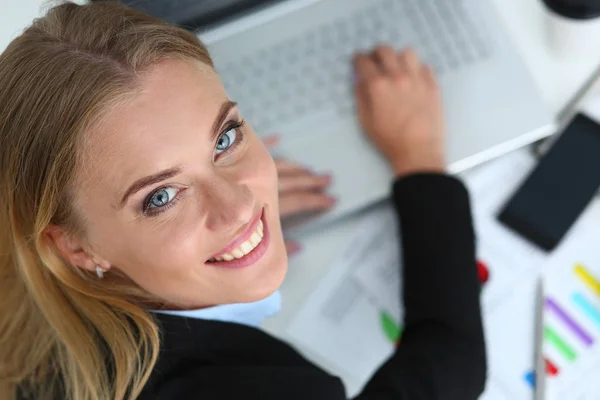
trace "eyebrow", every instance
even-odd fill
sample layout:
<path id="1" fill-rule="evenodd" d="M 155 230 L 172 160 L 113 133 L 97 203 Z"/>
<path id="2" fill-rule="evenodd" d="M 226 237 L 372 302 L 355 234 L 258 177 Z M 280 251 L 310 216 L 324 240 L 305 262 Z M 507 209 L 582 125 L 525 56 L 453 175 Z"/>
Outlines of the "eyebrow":
<path id="1" fill-rule="evenodd" d="M 231 109 L 237 106 L 237 103 L 229 100 L 221 105 L 220 109 L 214 122 L 212 127 L 212 131 L 211 140 L 214 141 L 220 133 L 219 129 L 225 121 Z"/>
<path id="2" fill-rule="evenodd" d="M 123 196 L 119 204 L 119 208 L 123 207 L 130 196 L 131 196 L 142 189 L 146 187 L 162 181 L 173 177 L 181 173 L 182 169 L 180 167 L 176 167 L 162 171 L 156 174 L 139 179 L 132 184 L 127 190 Z"/>
<path id="3" fill-rule="evenodd" d="M 182 172 L 182 167 L 174 167 L 149 176 L 144 177 L 137 180 L 126 190 L 119 203 L 119 208 L 123 208 L 129 197 L 146 187 L 176 176 Z M 220 108 L 211 130 L 211 140 L 215 141 L 220 132 L 219 129 L 222 125 L 227 117 L 231 109 L 238 105 L 237 103 L 232 101 L 228 101 L 223 103 Z"/>

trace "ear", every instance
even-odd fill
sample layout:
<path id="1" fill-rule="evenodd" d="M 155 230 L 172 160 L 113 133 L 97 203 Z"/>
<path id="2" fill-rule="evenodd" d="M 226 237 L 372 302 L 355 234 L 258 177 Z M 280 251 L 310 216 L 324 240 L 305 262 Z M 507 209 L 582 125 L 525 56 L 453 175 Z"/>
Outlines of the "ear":
<path id="1" fill-rule="evenodd" d="M 86 248 L 83 241 L 73 235 L 66 232 L 64 228 L 51 224 L 46 228 L 44 232 L 48 239 L 55 247 L 63 258 L 70 264 L 92 272 L 96 272 L 96 266 L 100 265 L 105 272 L 110 268 L 110 263 L 97 257 L 88 250 Z"/>

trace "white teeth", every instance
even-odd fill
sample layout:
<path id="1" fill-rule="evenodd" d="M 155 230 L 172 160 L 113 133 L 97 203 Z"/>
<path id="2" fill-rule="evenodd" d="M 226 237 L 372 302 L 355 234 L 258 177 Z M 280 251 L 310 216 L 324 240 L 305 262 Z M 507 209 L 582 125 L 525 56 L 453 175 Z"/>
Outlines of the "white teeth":
<path id="1" fill-rule="evenodd" d="M 245 255 L 241 249 L 237 248 L 233 250 L 232 253 L 233 256 L 238 259 L 243 257 Z"/>
<path id="2" fill-rule="evenodd" d="M 244 254 L 247 254 L 252 251 L 254 247 L 251 242 L 247 241 L 245 242 L 243 242 L 240 246 L 240 248 Z"/>
<path id="3" fill-rule="evenodd" d="M 242 243 L 236 248 L 232 250 L 228 253 L 224 253 L 219 256 L 214 258 L 208 261 L 230 261 L 241 258 L 253 251 L 258 245 L 262 240 L 264 236 L 264 226 L 262 220 L 260 220 L 255 231 L 248 240 Z"/>
<path id="4" fill-rule="evenodd" d="M 264 226 L 262 220 L 260 220 L 257 228 L 257 232 L 262 240 L 263 237 L 264 235 Z"/>
<path id="5" fill-rule="evenodd" d="M 261 240 L 261 236 L 258 232 L 254 232 L 251 237 L 250 240 L 250 242 L 253 248 L 257 246 L 260 242 Z"/>

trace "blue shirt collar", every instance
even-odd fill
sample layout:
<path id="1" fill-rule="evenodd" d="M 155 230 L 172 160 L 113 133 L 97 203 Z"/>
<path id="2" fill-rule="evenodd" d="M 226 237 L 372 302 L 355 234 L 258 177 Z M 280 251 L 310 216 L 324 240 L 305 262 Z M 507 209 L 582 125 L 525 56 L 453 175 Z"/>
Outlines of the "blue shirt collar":
<path id="1" fill-rule="evenodd" d="M 201 309 L 191 310 L 179 310 L 175 311 L 169 310 L 150 310 L 153 312 L 179 316 L 183 317 L 236 323 L 247 325 L 253 327 L 258 327 L 263 323 L 265 319 L 278 313 L 281 307 L 281 297 L 278 290 L 271 295 L 259 301 L 250 303 L 237 303 L 220 305 Z"/>

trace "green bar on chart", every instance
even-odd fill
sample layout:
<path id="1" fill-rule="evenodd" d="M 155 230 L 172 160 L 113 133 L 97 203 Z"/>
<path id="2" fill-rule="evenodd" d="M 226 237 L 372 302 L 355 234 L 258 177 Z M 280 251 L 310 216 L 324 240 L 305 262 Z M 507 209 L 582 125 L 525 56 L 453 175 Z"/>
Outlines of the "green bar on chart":
<path id="1" fill-rule="evenodd" d="M 574 350 L 553 330 L 549 327 L 545 326 L 544 329 L 544 336 L 545 340 L 549 342 L 555 346 L 557 350 L 559 350 L 562 354 L 567 360 L 572 361 L 576 359 L 576 354 Z"/>
<path id="2" fill-rule="evenodd" d="M 385 311 L 381 311 L 380 316 L 381 326 L 383 330 L 386 337 L 393 343 L 397 343 L 400 338 L 402 329 L 400 327 L 389 314 Z"/>

